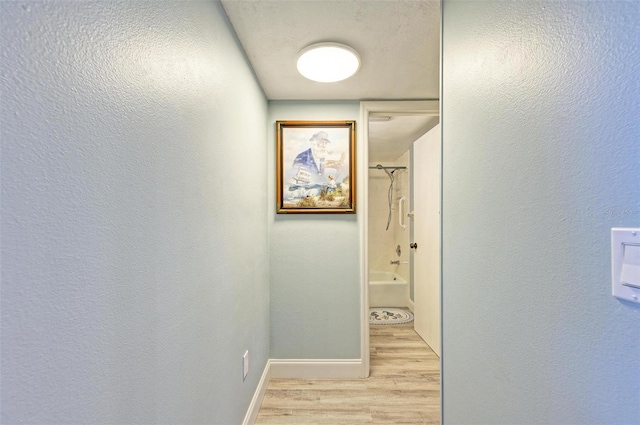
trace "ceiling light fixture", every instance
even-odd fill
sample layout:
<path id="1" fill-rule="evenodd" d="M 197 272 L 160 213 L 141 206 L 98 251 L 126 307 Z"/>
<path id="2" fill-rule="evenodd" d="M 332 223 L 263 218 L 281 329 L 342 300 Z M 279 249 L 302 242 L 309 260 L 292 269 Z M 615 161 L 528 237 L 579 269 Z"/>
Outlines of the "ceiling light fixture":
<path id="1" fill-rule="evenodd" d="M 297 67 L 298 71 L 305 77 L 311 80 L 319 82 L 337 82 L 348 78 L 355 74 L 359 69 L 360 65 L 360 59 L 358 53 L 350 47 L 343 44 L 330 42 L 312 44 L 304 49 L 298 54 Z"/>

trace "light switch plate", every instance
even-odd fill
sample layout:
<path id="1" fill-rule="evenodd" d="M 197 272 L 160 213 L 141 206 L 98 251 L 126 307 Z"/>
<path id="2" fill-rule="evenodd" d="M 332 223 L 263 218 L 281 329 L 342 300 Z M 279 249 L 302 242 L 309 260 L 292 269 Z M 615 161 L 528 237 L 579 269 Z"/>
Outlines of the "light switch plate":
<path id="1" fill-rule="evenodd" d="M 640 228 L 611 228 L 611 237 L 612 287 L 612 296 L 636 303 L 640 303 Z"/>

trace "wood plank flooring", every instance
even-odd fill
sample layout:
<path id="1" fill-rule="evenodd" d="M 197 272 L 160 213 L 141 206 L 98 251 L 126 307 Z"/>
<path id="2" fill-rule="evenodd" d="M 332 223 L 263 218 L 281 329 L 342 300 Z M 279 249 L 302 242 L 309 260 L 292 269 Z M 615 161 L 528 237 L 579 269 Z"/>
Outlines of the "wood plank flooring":
<path id="1" fill-rule="evenodd" d="M 416 333 L 411 323 L 404 325 L 370 326 L 371 373 L 369 379 L 351 380 L 304 380 L 272 379 L 268 385 L 256 423 L 258 425 L 276 424 L 280 425 L 329 424 L 440 424 L 440 382 L 439 359 Z"/>

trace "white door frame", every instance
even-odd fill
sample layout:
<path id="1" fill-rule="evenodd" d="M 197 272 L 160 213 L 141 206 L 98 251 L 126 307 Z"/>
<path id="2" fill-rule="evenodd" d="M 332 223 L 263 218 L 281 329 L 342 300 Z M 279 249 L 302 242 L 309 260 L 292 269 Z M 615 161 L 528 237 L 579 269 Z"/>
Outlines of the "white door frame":
<path id="1" fill-rule="evenodd" d="M 361 127 L 358 131 L 358 162 L 359 168 L 358 177 L 359 183 L 357 184 L 358 192 L 357 201 L 359 205 L 360 240 L 361 314 L 361 355 L 362 365 L 361 378 L 368 378 L 370 371 L 369 326 L 369 298 L 368 283 L 369 277 L 368 266 L 369 262 L 368 251 L 368 139 L 369 114 L 374 113 L 386 113 L 408 115 L 416 114 L 438 116 L 440 115 L 439 100 L 430 100 L 428 101 L 364 101 L 360 103 L 360 123 Z"/>

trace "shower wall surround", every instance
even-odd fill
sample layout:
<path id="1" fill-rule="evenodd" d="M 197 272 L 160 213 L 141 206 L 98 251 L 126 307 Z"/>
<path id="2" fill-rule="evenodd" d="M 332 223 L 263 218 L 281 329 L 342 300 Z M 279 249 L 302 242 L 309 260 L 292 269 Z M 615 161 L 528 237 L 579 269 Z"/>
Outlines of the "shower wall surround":
<path id="1" fill-rule="evenodd" d="M 388 195 L 390 180 L 385 171 L 374 169 L 369 170 L 368 212 L 369 224 L 369 270 L 396 272 L 408 282 L 410 278 L 409 250 L 410 220 L 405 216 L 406 229 L 402 229 L 399 224 L 399 199 L 403 196 L 406 200 L 406 212 L 410 211 L 410 160 L 409 150 L 394 161 L 384 161 L 384 166 L 402 166 L 408 169 L 398 169 L 394 174 L 394 184 L 392 206 L 392 215 L 389 229 L 385 230 L 389 212 Z M 399 244 L 403 253 L 399 258 L 396 253 L 396 248 Z M 391 265 L 390 260 L 401 260 L 401 265 Z M 373 167 L 378 164 L 368 164 Z"/>

